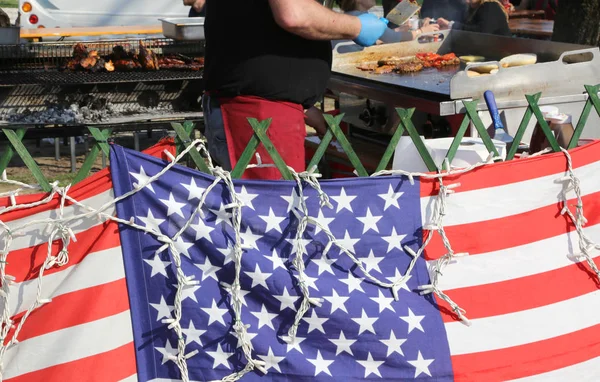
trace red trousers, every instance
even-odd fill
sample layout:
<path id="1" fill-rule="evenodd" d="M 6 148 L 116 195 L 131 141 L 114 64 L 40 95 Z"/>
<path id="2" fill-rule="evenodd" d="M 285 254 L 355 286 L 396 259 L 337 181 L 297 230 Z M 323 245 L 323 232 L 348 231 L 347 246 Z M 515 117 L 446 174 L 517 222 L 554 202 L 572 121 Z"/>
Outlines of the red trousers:
<path id="1" fill-rule="evenodd" d="M 220 98 L 221 108 L 230 161 L 233 169 L 252 136 L 254 132 L 247 118 L 250 117 L 262 121 L 271 117 L 272 121 L 267 130 L 267 135 L 286 164 L 298 172 L 305 171 L 305 158 L 304 143 L 306 135 L 303 106 L 287 102 L 278 102 L 250 96 L 238 96 L 233 98 Z M 242 178 L 247 179 L 266 179 L 277 180 L 282 178 L 280 171 L 275 167 L 246 169 Z M 272 159 L 261 143 L 256 151 L 259 155 L 263 164 L 273 164 Z M 256 164 L 256 155 L 252 156 L 251 164 Z"/>

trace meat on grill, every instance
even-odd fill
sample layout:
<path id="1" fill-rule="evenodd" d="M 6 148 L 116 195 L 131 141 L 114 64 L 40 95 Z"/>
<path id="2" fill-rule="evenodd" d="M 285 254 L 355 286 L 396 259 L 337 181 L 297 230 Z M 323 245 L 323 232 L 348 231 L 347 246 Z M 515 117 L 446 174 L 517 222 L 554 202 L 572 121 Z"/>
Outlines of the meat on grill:
<path id="1" fill-rule="evenodd" d="M 120 71 L 132 71 L 137 69 L 141 69 L 141 65 L 137 60 L 131 59 L 119 59 L 114 62 L 114 66 L 115 70 Z"/>
<path id="2" fill-rule="evenodd" d="M 159 70 L 159 63 L 156 55 L 153 51 L 149 49 L 144 45 L 143 41 L 139 41 L 139 61 L 142 67 L 147 70 Z"/>
<path id="3" fill-rule="evenodd" d="M 113 46 L 111 55 L 103 57 L 95 50 L 88 51 L 87 47 L 81 43 L 77 43 L 73 48 L 73 57 L 66 62 L 63 69 L 70 71 L 84 71 L 93 72 L 104 71 L 108 72 L 117 71 L 126 71 L 145 70 L 152 71 L 159 70 L 159 68 L 177 70 L 185 70 L 200 71 L 204 66 L 204 57 L 192 58 L 179 54 L 171 54 L 159 59 L 153 51 L 145 46 L 144 41 L 139 41 L 139 54 L 135 51 L 120 45 Z"/>

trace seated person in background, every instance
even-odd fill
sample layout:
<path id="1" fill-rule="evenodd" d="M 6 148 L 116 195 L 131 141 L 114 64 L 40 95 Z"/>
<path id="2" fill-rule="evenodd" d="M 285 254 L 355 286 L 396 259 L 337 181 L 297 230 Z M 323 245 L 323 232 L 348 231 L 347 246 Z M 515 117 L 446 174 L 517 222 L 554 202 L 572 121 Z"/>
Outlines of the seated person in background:
<path id="1" fill-rule="evenodd" d="M 405 41 L 410 41 L 414 39 L 419 35 L 423 33 L 439 31 L 439 26 L 436 24 L 431 24 L 427 20 L 423 26 L 415 31 L 408 30 L 406 26 L 403 26 L 393 29 L 388 28 L 380 39 L 381 42 L 385 43 L 389 43 Z M 336 0 L 343 11 L 347 14 L 355 16 L 368 12 L 373 7 L 376 5 L 376 0 Z"/>
<path id="2" fill-rule="evenodd" d="M 499 0 L 466 0 L 469 10 L 464 23 L 458 22 L 454 20 L 450 21 L 444 18 L 439 18 L 437 21 L 441 29 L 456 29 L 474 32 L 507 36 L 511 36 L 508 20 L 509 19 L 508 12 Z"/>
<path id="3" fill-rule="evenodd" d="M 464 0 L 424 0 L 420 13 L 420 17 L 424 19 L 429 18 L 433 19 L 442 18 L 460 23 L 464 22 L 468 9 L 468 8 Z"/>
<path id="4" fill-rule="evenodd" d="M 549 20 L 554 20 L 558 6 L 558 0 L 522 0 L 517 8 L 515 9 L 520 10 L 544 10 L 546 14 L 545 17 Z"/>
<path id="5" fill-rule="evenodd" d="M 205 17 L 205 4 L 206 0 L 183 0 L 184 5 L 188 5 L 191 6 L 188 17 Z"/>

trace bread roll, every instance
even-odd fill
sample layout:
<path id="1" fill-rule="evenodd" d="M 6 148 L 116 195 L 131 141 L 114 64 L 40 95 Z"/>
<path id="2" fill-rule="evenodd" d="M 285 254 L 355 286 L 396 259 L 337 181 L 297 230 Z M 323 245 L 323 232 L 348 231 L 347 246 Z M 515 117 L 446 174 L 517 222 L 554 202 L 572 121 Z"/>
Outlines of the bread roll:
<path id="1" fill-rule="evenodd" d="M 495 64 L 484 64 L 482 65 L 481 65 L 469 67 L 469 70 L 477 72 L 481 74 L 489 74 L 492 70 L 497 69 L 499 67 Z"/>
<path id="2" fill-rule="evenodd" d="M 510 67 L 522 66 L 535 64 L 537 61 L 537 55 L 533 54 L 516 54 L 510 56 L 504 57 L 500 62 L 501 66 L 505 68 Z"/>
<path id="3" fill-rule="evenodd" d="M 476 77 L 481 75 L 481 74 L 475 71 L 469 70 L 467 72 L 468 77 Z"/>
<path id="4" fill-rule="evenodd" d="M 482 56 L 466 55 L 468 56 L 460 56 L 459 59 L 465 62 L 481 62 L 485 60 L 486 59 Z"/>

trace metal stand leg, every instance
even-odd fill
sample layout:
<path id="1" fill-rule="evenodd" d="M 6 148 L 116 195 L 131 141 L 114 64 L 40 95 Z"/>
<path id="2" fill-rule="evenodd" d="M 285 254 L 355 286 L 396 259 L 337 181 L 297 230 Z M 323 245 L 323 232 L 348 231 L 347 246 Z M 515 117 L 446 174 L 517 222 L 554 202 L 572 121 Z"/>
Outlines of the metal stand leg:
<path id="1" fill-rule="evenodd" d="M 102 157 L 101 155 L 102 161 L 102 168 L 106 168 L 107 164 L 106 156 L 105 155 L 103 151 L 102 152 Z"/>
<path id="2" fill-rule="evenodd" d="M 58 138 L 54 138 L 55 152 L 55 160 L 60 160 L 60 139 Z"/>
<path id="3" fill-rule="evenodd" d="M 71 163 L 71 172 L 75 173 L 76 171 L 76 152 L 75 141 L 75 137 L 69 137 L 70 143 Z"/>
<path id="4" fill-rule="evenodd" d="M 86 133 L 83 137 L 84 137 L 84 150 L 86 156 L 89 151 L 89 137 Z"/>
<path id="5" fill-rule="evenodd" d="M 139 133 L 136 131 L 133 132 L 134 144 L 134 150 L 136 151 L 140 151 Z"/>

